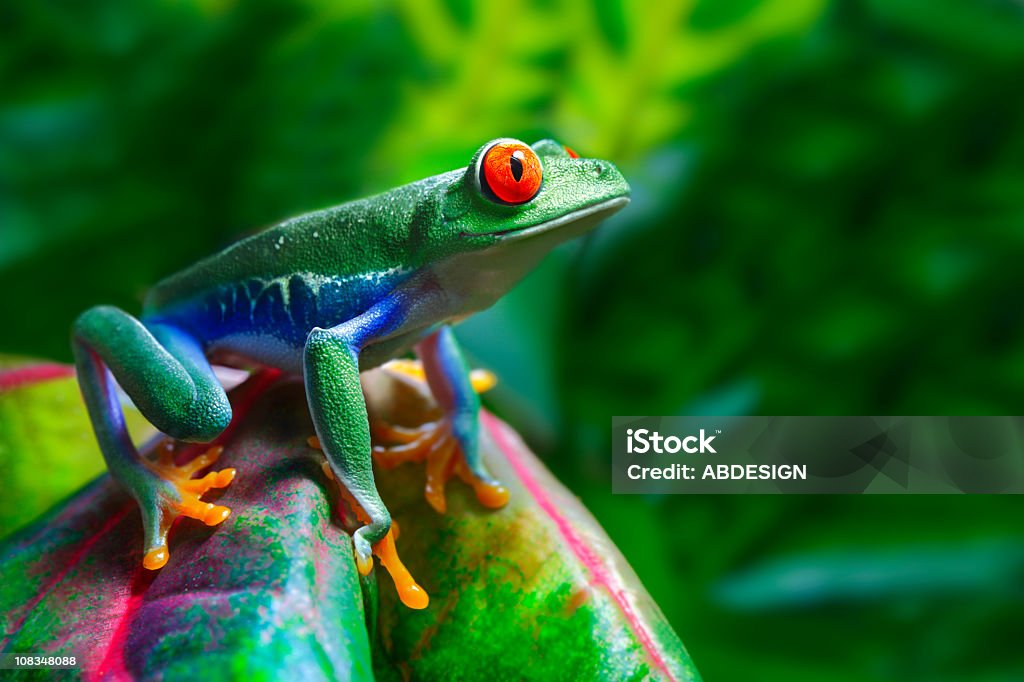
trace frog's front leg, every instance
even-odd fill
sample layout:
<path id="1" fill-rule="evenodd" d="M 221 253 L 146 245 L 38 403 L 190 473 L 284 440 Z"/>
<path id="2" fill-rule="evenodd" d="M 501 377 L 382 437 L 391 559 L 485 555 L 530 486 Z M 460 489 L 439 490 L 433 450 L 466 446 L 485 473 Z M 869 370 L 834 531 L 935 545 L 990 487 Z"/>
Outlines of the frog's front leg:
<path id="1" fill-rule="evenodd" d="M 393 294 L 361 316 L 330 329 L 315 328 L 308 335 L 304 353 L 304 375 L 307 398 L 319 445 L 324 452 L 333 478 L 339 482 L 352 503 L 356 514 L 366 524 L 354 531 L 353 540 L 358 570 L 365 576 L 372 570 L 374 553 L 378 554 L 394 580 L 401 600 L 411 608 L 426 608 L 428 601 L 427 594 L 410 576 L 398 558 L 391 530 L 391 517 L 378 493 L 373 476 L 370 435 L 367 410 L 359 376 L 359 354 L 368 343 L 383 338 L 403 325 L 414 311 L 417 296 L 407 292 Z"/>
<path id="2" fill-rule="evenodd" d="M 198 341 L 180 330 L 160 323 L 144 323 L 116 308 L 103 306 L 87 310 L 74 324 L 73 347 L 81 390 L 105 461 L 113 478 L 129 491 L 141 508 L 144 532 L 144 566 L 149 569 L 161 568 L 168 560 L 167 532 L 174 519 L 181 514 L 214 525 L 226 519 L 231 510 L 198 499 L 207 489 L 226 486 L 235 475 L 232 468 L 192 480 L 192 474 L 212 463 L 220 451 L 216 448 L 184 465 L 176 466 L 170 453 L 164 453 L 156 462 L 142 459 L 129 437 L 114 382 L 114 376 L 143 414 L 159 430 L 177 439 L 199 442 L 212 441 L 230 422 L 232 411 L 225 392 L 214 375 Z"/>
<path id="3" fill-rule="evenodd" d="M 416 352 L 421 361 L 428 386 L 444 413 L 443 418 L 414 429 L 408 429 L 378 424 L 379 435 L 383 440 L 400 441 L 401 445 L 375 448 L 377 459 L 384 466 L 394 466 L 406 461 L 426 461 L 426 478 L 425 497 L 434 509 L 442 513 L 446 510 L 445 485 L 454 474 L 473 487 L 479 502 L 490 508 L 500 508 L 508 502 L 509 491 L 487 471 L 479 453 L 479 422 L 480 400 L 470 378 L 470 372 L 450 327 L 444 326 L 416 345 Z"/>

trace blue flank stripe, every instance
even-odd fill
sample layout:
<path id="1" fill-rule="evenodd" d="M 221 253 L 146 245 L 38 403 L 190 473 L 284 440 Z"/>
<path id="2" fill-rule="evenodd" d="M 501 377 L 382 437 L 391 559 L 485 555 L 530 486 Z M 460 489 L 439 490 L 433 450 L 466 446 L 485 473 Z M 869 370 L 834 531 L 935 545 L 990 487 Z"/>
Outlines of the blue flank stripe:
<path id="1" fill-rule="evenodd" d="M 382 299 L 412 273 L 406 271 L 388 275 L 318 280 L 322 278 L 297 275 L 268 281 L 255 278 L 232 285 L 221 286 L 170 308 L 157 315 L 147 317 L 148 321 L 168 323 L 190 332 L 206 344 L 234 335 L 264 335 L 276 337 L 297 348 L 304 346 L 309 331 L 314 327 L 330 328 L 358 316 Z"/>

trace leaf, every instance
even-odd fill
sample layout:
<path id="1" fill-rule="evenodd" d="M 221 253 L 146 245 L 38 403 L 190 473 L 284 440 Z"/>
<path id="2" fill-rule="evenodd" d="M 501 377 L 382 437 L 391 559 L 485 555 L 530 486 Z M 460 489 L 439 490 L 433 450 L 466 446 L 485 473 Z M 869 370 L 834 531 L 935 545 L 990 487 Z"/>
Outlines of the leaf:
<path id="1" fill-rule="evenodd" d="M 177 679 L 216 669 L 232 676 L 321 679 L 514 677 L 546 680 L 571 672 L 578 679 L 698 679 L 689 656 L 620 554 L 580 504 L 547 473 L 509 427 L 484 412 L 482 449 L 490 469 L 510 487 L 513 502 L 498 512 L 483 510 L 462 483 L 449 484 L 449 514 L 437 515 L 423 500 L 423 468 L 408 465 L 378 474 L 380 488 L 400 527 L 399 550 L 416 579 L 432 593 L 432 606 L 421 612 L 401 606 L 386 574 L 379 588 L 370 580 L 359 581 L 348 534 L 330 518 L 340 501 L 320 471 L 321 455 L 306 443 L 313 431 L 301 383 L 257 375 L 231 393 L 236 419 L 218 442 L 225 450 L 217 466 L 235 466 L 240 474 L 217 501 L 234 511 L 224 523 L 212 529 L 185 519 L 171 531 L 169 564 L 157 573 L 141 569 L 141 526 L 135 503 L 106 476 L 0 546 L 2 651 L 75 655 L 88 674 Z M 422 384 L 407 384 L 382 371 L 363 375 L 374 416 L 408 424 L 434 413 L 436 406 L 424 398 Z M 365 613 L 379 611 L 379 632 L 369 638 Z"/>
<path id="2" fill-rule="evenodd" d="M 65 365 L 32 363 L 0 355 L 0 481 L 4 481 L 4 493 L 0 498 L 0 538 L 33 519 L 64 497 L 103 471 L 103 460 L 91 431 L 83 403 L 71 367 Z M 150 429 L 135 410 L 127 410 L 127 421 L 134 432 L 143 433 Z"/>
<path id="3" fill-rule="evenodd" d="M 305 439 L 312 430 L 306 413 L 294 408 L 302 402 L 301 386 L 287 385 L 259 396 L 264 387 L 250 383 L 234 393 L 238 430 L 228 435 L 222 460 L 244 472 L 220 499 L 234 514 L 215 530 L 187 520 L 172 530 L 169 563 L 159 573 L 141 567 L 141 524 L 135 503 L 105 475 L 43 520 L 0 547 L 0 567 L 6 579 L 0 587 L 0 604 L 5 636 L 0 647 L 4 652 L 39 652 L 77 656 L 81 668 L 96 675 L 181 679 L 215 669 L 230 677 L 330 679 L 372 679 L 361 592 L 348 534 L 330 521 L 331 507 L 320 483 L 319 466 Z"/>
<path id="4" fill-rule="evenodd" d="M 511 503 L 497 513 L 481 508 L 469 487 L 454 483 L 447 486 L 448 514 L 437 515 L 423 500 L 423 471 L 408 464 L 378 476 L 378 485 L 401 530 L 399 543 L 408 568 L 433 597 L 431 608 L 418 613 L 402 608 L 392 590 L 381 589 L 380 632 L 387 659 L 416 678 L 560 679 L 570 671 L 573 679 L 700 679 L 685 649 L 628 564 L 597 523 L 572 494 L 556 481 L 509 426 L 486 412 L 481 416 L 481 447 L 491 472 L 511 490 Z M 365 377 L 373 418 L 414 425 L 432 417 L 432 404 L 424 397 L 417 408 L 414 391 L 375 377 Z"/>

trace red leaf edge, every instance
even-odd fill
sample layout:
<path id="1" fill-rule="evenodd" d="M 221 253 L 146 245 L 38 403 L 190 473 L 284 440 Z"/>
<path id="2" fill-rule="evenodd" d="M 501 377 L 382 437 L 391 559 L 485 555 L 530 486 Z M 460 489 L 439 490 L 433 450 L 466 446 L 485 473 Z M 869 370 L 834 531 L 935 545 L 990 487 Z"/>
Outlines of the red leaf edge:
<path id="1" fill-rule="evenodd" d="M 616 580 L 612 573 L 607 570 L 605 563 L 586 543 L 534 475 L 530 464 L 522 457 L 516 444 L 517 438 L 508 426 L 483 409 L 480 413 L 482 423 L 487 429 L 516 472 L 522 483 L 538 505 L 556 525 L 566 543 L 583 566 L 592 576 L 593 584 L 607 591 L 623 614 L 652 663 L 669 680 L 678 680 L 656 647 L 654 639 L 628 599 L 626 588 Z"/>
<path id="2" fill-rule="evenodd" d="M 55 363 L 43 363 L 0 370 L 0 392 L 8 391 L 19 387 L 57 379 L 67 378 L 76 375 L 73 366 Z"/>

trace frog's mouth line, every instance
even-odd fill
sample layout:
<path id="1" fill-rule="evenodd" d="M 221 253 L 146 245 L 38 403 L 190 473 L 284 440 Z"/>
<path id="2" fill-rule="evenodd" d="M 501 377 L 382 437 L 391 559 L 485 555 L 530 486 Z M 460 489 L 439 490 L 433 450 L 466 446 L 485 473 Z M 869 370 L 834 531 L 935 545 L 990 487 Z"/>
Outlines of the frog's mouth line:
<path id="1" fill-rule="evenodd" d="M 461 231 L 460 237 L 505 236 L 510 240 L 524 238 L 537 234 L 546 232 L 590 218 L 595 224 L 599 221 L 623 208 L 630 202 L 630 198 L 626 196 L 621 196 L 594 204 L 542 223 L 527 227 L 519 227 L 480 233 Z"/>

